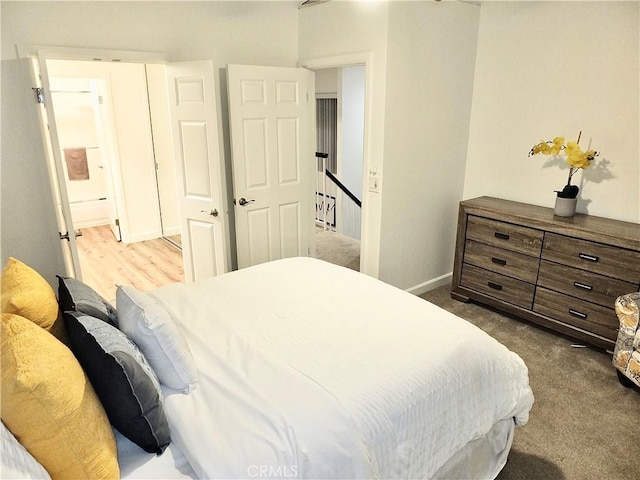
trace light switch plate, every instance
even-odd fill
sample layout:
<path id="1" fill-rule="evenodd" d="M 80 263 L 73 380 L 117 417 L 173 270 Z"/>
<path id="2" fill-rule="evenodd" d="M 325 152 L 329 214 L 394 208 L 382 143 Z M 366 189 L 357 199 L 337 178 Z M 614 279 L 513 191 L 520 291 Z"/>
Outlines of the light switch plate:
<path id="1" fill-rule="evenodd" d="M 380 191 L 380 178 L 376 175 L 370 175 L 369 178 L 369 191 L 375 193 L 379 193 Z"/>

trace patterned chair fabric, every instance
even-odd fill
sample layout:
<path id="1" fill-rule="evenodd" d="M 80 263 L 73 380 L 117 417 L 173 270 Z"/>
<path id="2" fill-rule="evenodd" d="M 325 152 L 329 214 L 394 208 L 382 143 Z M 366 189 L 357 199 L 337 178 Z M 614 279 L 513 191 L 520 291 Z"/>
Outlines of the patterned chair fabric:
<path id="1" fill-rule="evenodd" d="M 613 364 L 620 372 L 632 382 L 640 387 L 640 325 L 639 316 L 640 292 L 636 292 L 618 297 L 615 303 L 615 309 L 620 323 L 620 327 L 613 357 Z"/>

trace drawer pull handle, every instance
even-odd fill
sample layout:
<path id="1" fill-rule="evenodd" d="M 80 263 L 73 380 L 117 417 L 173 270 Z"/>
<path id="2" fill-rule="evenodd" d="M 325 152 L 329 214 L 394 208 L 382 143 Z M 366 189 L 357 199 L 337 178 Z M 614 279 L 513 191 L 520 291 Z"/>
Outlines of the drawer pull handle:
<path id="1" fill-rule="evenodd" d="M 570 308 L 568 311 L 569 313 L 575 317 L 582 319 L 586 319 L 587 318 L 587 314 L 574 310 Z"/>
<path id="2" fill-rule="evenodd" d="M 504 266 L 508 263 L 507 262 L 506 260 L 494 257 L 492 257 L 491 261 L 496 264 Z"/>
<path id="3" fill-rule="evenodd" d="M 509 234 L 502 233 L 498 232 L 494 232 L 495 239 L 496 238 L 503 240 L 509 240 L 510 236 Z"/>
<path id="4" fill-rule="evenodd" d="M 599 257 L 597 256 L 581 253 L 579 253 L 579 258 L 590 261 L 595 262 L 599 261 Z"/>
<path id="5" fill-rule="evenodd" d="M 573 283 L 575 287 L 589 291 L 593 290 L 593 287 L 589 285 L 578 282 L 575 282 Z"/>
<path id="6" fill-rule="evenodd" d="M 503 289 L 502 285 L 490 281 L 486 284 L 491 288 L 499 291 Z"/>

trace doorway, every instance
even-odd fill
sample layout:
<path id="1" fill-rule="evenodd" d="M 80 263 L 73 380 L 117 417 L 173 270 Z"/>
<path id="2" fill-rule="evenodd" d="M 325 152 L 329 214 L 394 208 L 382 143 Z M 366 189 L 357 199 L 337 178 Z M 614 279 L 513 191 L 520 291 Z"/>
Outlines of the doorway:
<path id="1" fill-rule="evenodd" d="M 315 186 L 316 210 L 316 257 L 360 271 L 361 209 L 364 161 L 365 69 L 364 64 L 316 69 L 317 151 L 327 154 L 327 158 L 319 158 Z"/>
<path id="2" fill-rule="evenodd" d="M 99 277 L 99 273 L 113 267 L 104 249 L 124 254 L 125 249 L 137 250 L 149 242 L 160 241 L 180 253 L 180 230 L 177 200 L 173 180 L 173 167 L 170 141 L 168 120 L 163 117 L 167 102 L 164 66 L 138 63 L 109 63 L 96 61 L 50 60 L 46 62 L 64 178 L 73 226 L 68 230 L 77 236 L 81 270 L 88 284 Z M 158 268 L 152 256 L 142 254 L 139 259 L 119 268 L 130 279 L 153 277 Z M 180 261 L 178 276 L 183 274 Z M 95 259 L 105 259 L 103 266 Z M 172 238 L 171 244 L 166 242 L 167 237 Z M 157 137 L 167 142 L 156 141 Z"/>

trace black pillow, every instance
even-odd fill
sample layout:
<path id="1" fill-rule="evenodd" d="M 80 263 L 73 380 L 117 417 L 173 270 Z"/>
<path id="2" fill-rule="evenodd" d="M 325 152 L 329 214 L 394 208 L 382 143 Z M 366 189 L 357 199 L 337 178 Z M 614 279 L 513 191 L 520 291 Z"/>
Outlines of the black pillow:
<path id="1" fill-rule="evenodd" d="M 117 313 L 113 306 L 93 289 L 75 278 L 58 276 L 58 299 L 61 312 L 72 311 L 77 311 L 105 321 L 118 328 Z"/>
<path id="2" fill-rule="evenodd" d="M 148 452 L 161 454 L 170 442 L 170 433 L 164 410 L 160 386 L 155 374 L 138 348 L 120 331 L 102 320 L 77 312 L 64 312 L 63 314 L 71 345 L 71 349 L 89 378 L 103 406 L 112 425 L 123 435 Z"/>

